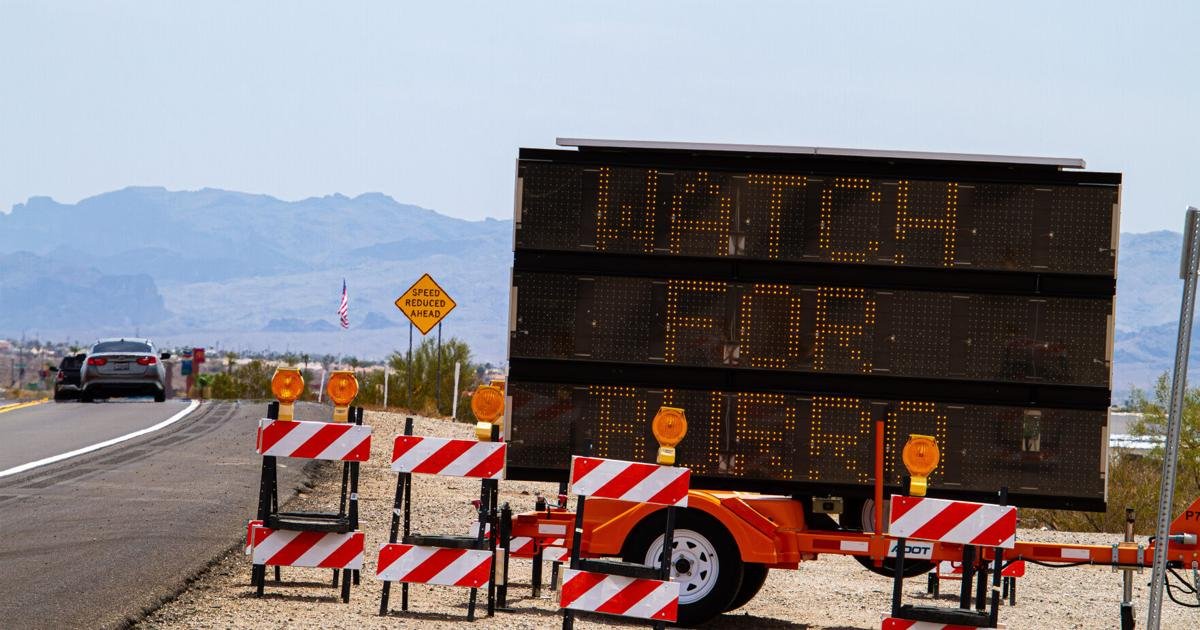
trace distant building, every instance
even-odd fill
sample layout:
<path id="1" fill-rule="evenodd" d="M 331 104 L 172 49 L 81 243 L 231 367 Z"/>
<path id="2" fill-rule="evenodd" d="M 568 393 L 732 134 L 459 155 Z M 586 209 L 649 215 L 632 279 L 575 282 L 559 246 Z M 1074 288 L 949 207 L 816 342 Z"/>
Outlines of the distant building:
<path id="1" fill-rule="evenodd" d="M 1162 444 L 1163 440 L 1161 436 L 1136 436 L 1132 434 L 1132 427 L 1143 419 L 1143 414 L 1131 412 L 1109 412 L 1109 447 L 1113 449 L 1120 449 L 1128 451 L 1148 451 Z"/>

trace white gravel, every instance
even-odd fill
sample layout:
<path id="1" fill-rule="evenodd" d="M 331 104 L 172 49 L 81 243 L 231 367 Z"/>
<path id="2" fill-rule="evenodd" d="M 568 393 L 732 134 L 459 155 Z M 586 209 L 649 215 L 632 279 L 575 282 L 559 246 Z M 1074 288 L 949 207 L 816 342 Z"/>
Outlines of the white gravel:
<path id="1" fill-rule="evenodd" d="M 399 585 L 392 587 L 392 612 L 384 618 L 378 615 L 381 583 L 374 578 L 374 552 L 386 539 L 396 478 L 388 466 L 393 437 L 402 431 L 403 415 L 368 411 L 366 423 L 375 427 L 371 461 L 364 465 L 360 485 L 360 509 L 367 550 L 361 585 L 352 589 L 350 604 L 341 604 L 338 590 L 330 587 L 331 570 L 283 568 L 283 584 L 267 583 L 266 597 L 256 598 L 250 582 L 251 563 L 240 551 L 228 554 L 191 584 L 191 588 L 144 619 L 139 626 L 155 628 L 465 628 L 467 589 L 411 585 L 409 612 L 400 612 Z M 709 624 L 708 628 L 878 629 L 882 613 L 890 608 L 891 580 L 868 573 L 850 557 L 830 556 L 802 564 L 798 571 L 772 570 L 760 594 L 744 607 Z M 1100 567 L 1049 569 L 1030 565 L 1026 577 L 1019 580 L 1017 607 L 1003 607 L 999 618 L 1010 628 L 1117 628 L 1122 574 Z M 447 478 L 415 476 L 413 504 L 414 530 L 430 533 L 465 533 L 475 516 L 469 502 L 478 496 L 479 482 Z M 481 590 L 478 628 L 561 628 L 552 591 L 543 588 L 542 597 L 533 599 L 529 587 L 530 561 L 515 558 L 510 567 L 509 603 L 515 612 L 498 612 L 494 618 L 485 617 L 485 593 Z M 501 501 L 511 502 L 516 512 L 532 509 L 535 491 L 554 496 L 555 484 L 509 481 L 501 482 Z M 331 469 L 322 475 L 312 493 L 300 496 L 289 508 L 322 509 L 336 503 L 339 481 Z M 1018 537 L 1024 540 L 1109 544 L 1119 541 L 1117 536 L 1022 530 Z M 472 438 L 470 425 L 420 418 L 415 425 L 417 435 Z M 1164 605 L 1163 628 L 1200 629 L 1200 609 L 1185 609 L 1168 601 Z M 1135 576 L 1135 604 L 1139 626 L 1144 625 L 1149 570 Z M 927 602 L 924 577 L 906 581 L 907 602 Z M 628 624 L 612 617 L 591 616 L 577 620 L 577 628 L 597 628 Z M 949 604 L 957 591 L 957 582 L 943 582 L 941 603 Z M 543 579 L 550 579 L 548 563 Z"/>

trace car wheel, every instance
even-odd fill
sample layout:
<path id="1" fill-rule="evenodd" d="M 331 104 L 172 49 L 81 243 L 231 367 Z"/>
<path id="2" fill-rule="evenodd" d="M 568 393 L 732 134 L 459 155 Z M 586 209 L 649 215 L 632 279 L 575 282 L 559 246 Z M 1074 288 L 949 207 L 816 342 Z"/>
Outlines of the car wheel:
<path id="1" fill-rule="evenodd" d="M 743 566 L 743 577 L 741 585 L 733 600 L 726 609 L 726 612 L 738 609 L 751 601 L 761 589 L 768 575 L 769 569 L 765 564 L 745 562 Z"/>
<path id="2" fill-rule="evenodd" d="M 848 502 L 840 519 L 842 528 L 867 532 L 874 532 L 874 499 L 865 499 L 854 502 Z M 894 577 L 895 569 L 895 558 L 885 558 L 881 567 L 874 566 L 874 562 L 870 557 L 855 555 L 854 559 L 871 572 L 890 578 Z M 935 565 L 930 561 L 905 558 L 903 577 L 909 578 L 925 574 L 934 569 Z M 885 515 L 887 512 L 889 502 L 885 500 Z"/>
<path id="3" fill-rule="evenodd" d="M 80 393 L 80 402 L 90 403 L 94 401 L 94 396 L 89 391 L 88 393 L 86 390 Z"/>
<path id="4" fill-rule="evenodd" d="M 158 403 L 165 402 L 166 398 L 165 392 L 159 391 L 154 394 L 154 401 Z"/>
<path id="5" fill-rule="evenodd" d="M 674 531 L 671 571 L 672 580 L 680 584 L 680 593 L 677 624 L 681 626 L 694 626 L 704 623 L 729 609 L 741 586 L 743 570 L 743 563 L 735 540 L 717 520 L 697 510 L 684 509 L 677 512 L 676 527 Z M 666 510 L 660 510 L 640 523 L 627 538 L 622 555 L 624 560 L 658 567 L 662 557 Z"/>

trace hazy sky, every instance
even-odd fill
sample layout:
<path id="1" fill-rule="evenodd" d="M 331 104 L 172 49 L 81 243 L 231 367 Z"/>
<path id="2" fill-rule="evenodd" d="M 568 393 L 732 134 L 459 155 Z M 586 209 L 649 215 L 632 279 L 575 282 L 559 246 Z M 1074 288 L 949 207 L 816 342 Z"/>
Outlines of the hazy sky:
<path id="1" fill-rule="evenodd" d="M 1200 13 L 1195 3 L 1155 4 L 1124 2 L 672 2 L 303 3 L 60 2 L 0 0 L 0 209 L 41 194 L 66 202 L 128 185 L 161 185 L 173 189 L 220 187 L 294 198 L 375 191 L 463 218 L 510 216 L 515 154 L 518 146 L 552 146 L 556 136 L 763 143 L 1084 157 L 1091 169 L 1124 171 L 1123 230 L 1179 229 L 1185 205 L 1200 203 Z"/>

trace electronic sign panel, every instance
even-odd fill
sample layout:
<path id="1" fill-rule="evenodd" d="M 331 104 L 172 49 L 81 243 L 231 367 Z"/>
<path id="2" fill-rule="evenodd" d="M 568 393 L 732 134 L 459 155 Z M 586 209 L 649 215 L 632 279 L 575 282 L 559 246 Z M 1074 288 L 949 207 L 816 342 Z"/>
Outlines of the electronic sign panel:
<path id="1" fill-rule="evenodd" d="M 702 484 L 773 492 L 865 494 L 873 481 L 874 421 L 887 423 L 887 483 L 900 482 L 899 449 L 908 433 L 934 434 L 946 457 L 932 481 L 934 495 L 986 497 L 1006 486 L 1013 503 L 1099 509 L 1104 503 L 1119 175 L 1004 163 L 965 164 L 942 161 L 673 152 L 628 149 L 600 151 L 523 150 L 519 160 L 510 342 L 510 476 L 555 479 L 580 451 L 617 459 L 650 460 L 655 446 L 649 423 L 660 404 L 685 408 L 691 429 L 677 451 Z"/>

